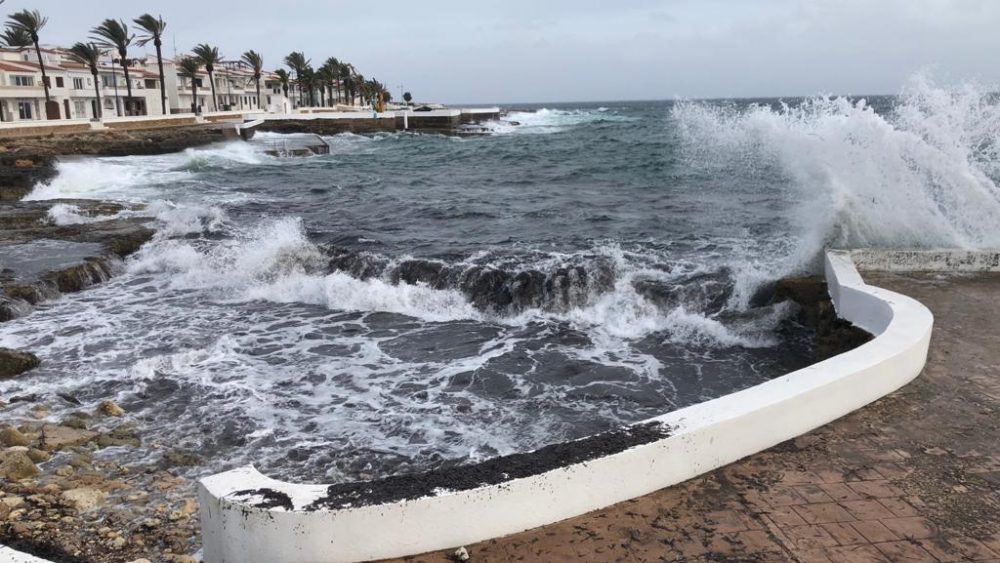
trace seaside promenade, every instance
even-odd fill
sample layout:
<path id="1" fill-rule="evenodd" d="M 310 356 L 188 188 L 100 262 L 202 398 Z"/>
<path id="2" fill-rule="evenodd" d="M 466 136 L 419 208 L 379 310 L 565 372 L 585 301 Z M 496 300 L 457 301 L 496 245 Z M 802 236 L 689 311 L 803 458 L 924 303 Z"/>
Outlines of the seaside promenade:
<path id="1" fill-rule="evenodd" d="M 554 525 L 466 547 L 471 562 L 558 561 L 798 561 L 803 562 L 1000 561 L 1000 365 L 1000 303 L 1000 274 L 961 275 L 868 273 L 866 282 L 914 297 L 931 309 L 936 319 L 927 366 L 914 382 L 877 402 L 810 433 L 680 485 Z M 450 551 L 396 560 L 433 563 L 457 560 Z"/>

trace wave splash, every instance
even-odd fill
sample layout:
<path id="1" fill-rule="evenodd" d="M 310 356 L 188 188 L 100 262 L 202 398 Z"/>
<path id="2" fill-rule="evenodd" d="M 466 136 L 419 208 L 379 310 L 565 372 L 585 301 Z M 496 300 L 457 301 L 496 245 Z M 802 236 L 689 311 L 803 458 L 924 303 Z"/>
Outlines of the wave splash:
<path id="1" fill-rule="evenodd" d="M 684 140 L 684 155 L 690 166 L 718 174 L 737 173 L 756 178 L 781 177 L 792 187 L 786 197 L 799 202 L 791 208 L 789 220 L 799 233 L 797 247 L 766 274 L 773 278 L 810 265 L 825 247 L 953 247 L 974 249 L 1000 246 L 1000 102 L 987 88 L 971 84 L 952 89 L 940 87 L 924 74 L 914 77 L 890 111 L 877 112 L 867 100 L 820 96 L 796 105 L 784 103 L 777 107 L 756 104 L 744 109 L 699 103 L 678 103 L 671 112 Z"/>

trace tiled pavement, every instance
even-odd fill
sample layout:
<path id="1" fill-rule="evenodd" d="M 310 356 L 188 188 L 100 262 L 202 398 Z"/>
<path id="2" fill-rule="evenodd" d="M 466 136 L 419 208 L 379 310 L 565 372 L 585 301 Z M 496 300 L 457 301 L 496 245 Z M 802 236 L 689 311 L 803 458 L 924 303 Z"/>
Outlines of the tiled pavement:
<path id="1" fill-rule="evenodd" d="M 928 365 L 918 380 L 888 397 L 816 431 L 686 483 L 548 527 L 467 547 L 472 562 L 521 561 L 701 561 L 904 562 L 1000 561 L 1000 275 L 953 277 L 886 274 L 866 277 L 870 283 L 902 292 L 923 301 L 935 314 L 936 322 Z M 448 562 L 449 552 L 407 558 L 411 561 Z"/>

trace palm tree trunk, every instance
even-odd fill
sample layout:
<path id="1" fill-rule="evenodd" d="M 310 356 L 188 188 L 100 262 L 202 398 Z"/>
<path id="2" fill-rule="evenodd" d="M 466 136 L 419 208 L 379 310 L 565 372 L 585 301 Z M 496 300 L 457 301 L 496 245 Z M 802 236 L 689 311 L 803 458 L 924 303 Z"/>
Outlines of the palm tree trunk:
<path id="1" fill-rule="evenodd" d="M 256 87 L 257 107 L 258 111 L 261 111 L 261 106 L 260 83 L 260 77 L 257 77 L 256 82 Z"/>
<path id="2" fill-rule="evenodd" d="M 216 88 L 214 80 L 214 71 L 208 73 L 209 75 L 211 87 L 213 102 L 212 106 L 215 112 L 219 112 L 218 106 L 218 102 L 216 94 Z"/>
<path id="3" fill-rule="evenodd" d="M 43 60 L 41 55 L 39 42 L 36 40 L 34 43 L 36 54 L 42 77 L 45 98 L 47 104 L 50 100 L 50 95 L 49 88 L 46 71 L 45 72 Z"/>
<path id="4" fill-rule="evenodd" d="M 165 75 L 161 49 L 162 43 L 158 37 L 154 43 L 156 49 L 160 79 L 161 101 L 162 114 L 167 116 L 167 97 L 165 85 Z"/>
<path id="5" fill-rule="evenodd" d="M 132 98 L 132 87 L 128 67 L 128 62 L 126 56 L 123 54 L 121 59 L 126 83 L 127 94 L 126 101 L 126 114 L 129 114 L 128 106 Z"/>
<path id="6" fill-rule="evenodd" d="M 197 92 L 197 85 L 196 78 L 192 76 L 192 110 L 195 115 L 199 114 L 198 113 Z"/>
<path id="7" fill-rule="evenodd" d="M 98 74 L 96 71 L 92 73 L 94 80 L 94 84 L 96 103 L 96 111 L 95 118 L 99 119 L 103 119 L 103 108 L 100 93 L 98 78 Z"/>

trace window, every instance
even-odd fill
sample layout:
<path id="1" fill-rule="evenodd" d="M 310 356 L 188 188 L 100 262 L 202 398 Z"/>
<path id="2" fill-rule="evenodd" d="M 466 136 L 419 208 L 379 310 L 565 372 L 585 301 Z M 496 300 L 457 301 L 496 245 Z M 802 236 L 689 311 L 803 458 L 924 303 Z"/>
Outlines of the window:
<path id="1" fill-rule="evenodd" d="M 33 119 L 32 105 L 32 101 L 18 101 L 19 118 L 23 120 L 28 120 Z"/>
<path id="2" fill-rule="evenodd" d="M 200 88 L 204 86 L 203 84 L 203 80 L 201 78 L 197 78 L 195 81 L 196 85 Z"/>
<path id="3" fill-rule="evenodd" d="M 74 100 L 74 117 L 81 118 L 87 117 L 87 102 L 84 100 Z M 79 80 L 78 78 L 74 80 Z"/>
<path id="4" fill-rule="evenodd" d="M 63 77 L 56 77 L 56 87 L 61 88 L 65 86 Z"/>
<path id="5" fill-rule="evenodd" d="M 16 75 L 12 77 L 13 85 L 16 86 L 34 86 L 34 76 L 18 76 Z"/>
<path id="6" fill-rule="evenodd" d="M 102 86 L 105 87 L 115 87 L 115 82 L 113 76 L 103 75 L 101 76 Z"/>
<path id="7" fill-rule="evenodd" d="M 73 81 L 73 88 L 79 90 L 81 90 L 85 88 L 84 83 L 84 79 L 80 78 L 74 78 Z"/>
<path id="8" fill-rule="evenodd" d="M 267 97 L 267 103 L 269 106 L 272 102 L 271 96 L 269 94 Z"/>
<path id="9" fill-rule="evenodd" d="M 157 81 L 154 79 L 145 79 L 145 88 L 152 89 L 153 89 L 157 88 Z"/>

